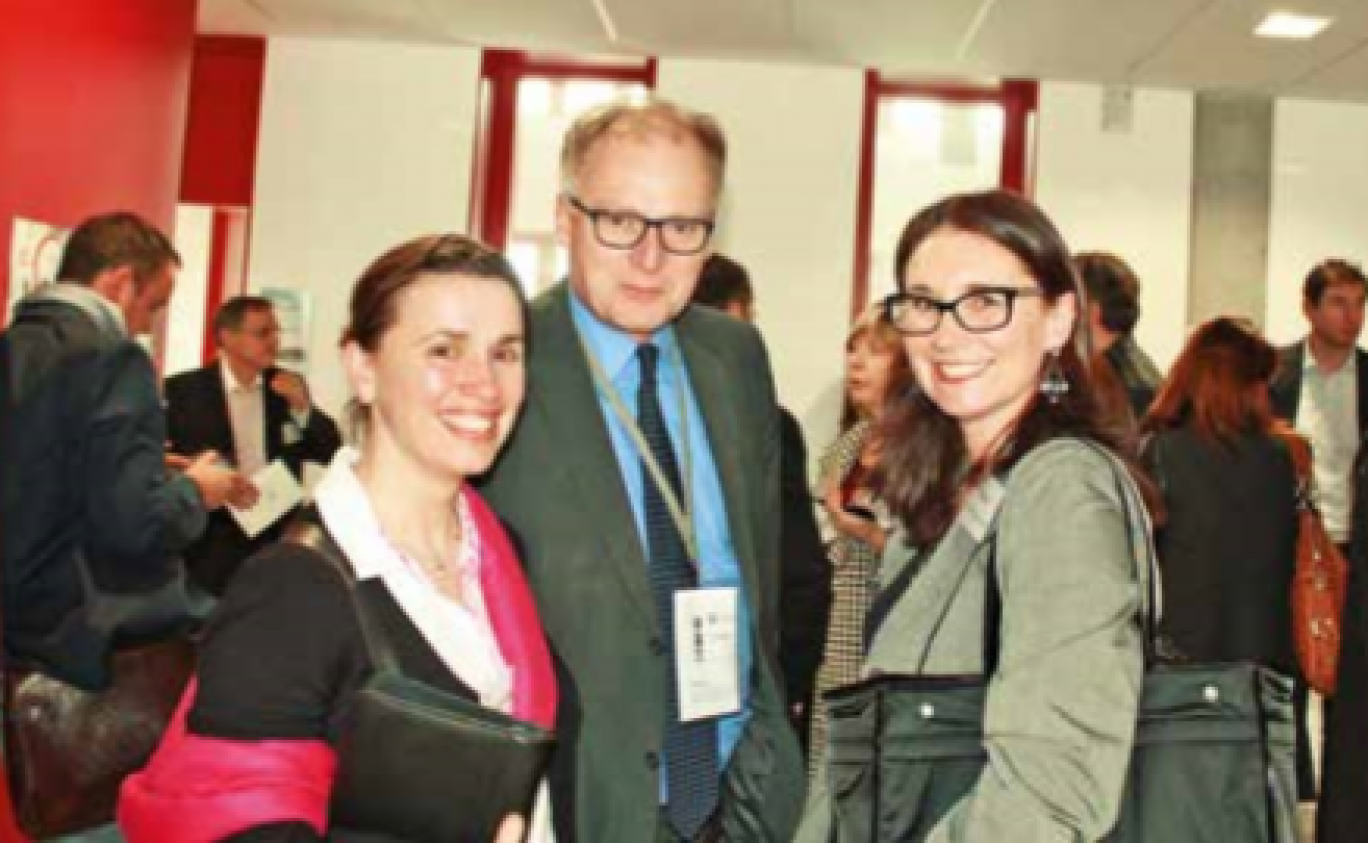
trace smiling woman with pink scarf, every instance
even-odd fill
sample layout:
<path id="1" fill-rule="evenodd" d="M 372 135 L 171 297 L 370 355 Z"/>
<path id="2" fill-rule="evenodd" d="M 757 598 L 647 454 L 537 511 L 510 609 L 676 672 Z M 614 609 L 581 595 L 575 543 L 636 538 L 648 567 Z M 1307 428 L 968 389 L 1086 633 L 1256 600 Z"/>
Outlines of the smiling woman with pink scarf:
<path id="1" fill-rule="evenodd" d="M 339 452 L 316 491 L 317 521 L 345 558 L 356 580 L 354 591 L 324 555 L 313 548 L 283 541 L 250 559 L 226 595 L 204 638 L 197 681 L 191 685 L 168 734 L 146 769 L 126 782 L 119 810 L 120 826 L 131 842 L 399 840 L 385 830 L 329 827 L 329 802 L 338 759 L 334 746 L 349 706 L 372 668 L 353 601 L 363 602 L 409 678 L 546 728 L 554 721 L 556 694 L 550 661 L 532 599 L 502 526 L 464 480 L 487 469 L 508 435 L 523 399 L 524 303 L 516 277 L 504 258 L 463 237 L 452 235 L 410 241 L 379 258 L 357 282 L 343 339 L 344 362 L 359 407 L 360 447 Z M 526 823 L 529 841 L 551 841 L 549 810 L 543 784 Z M 510 820 L 498 840 L 522 840 L 522 821 Z M 474 807 L 455 789 L 449 796 L 453 813 Z"/>

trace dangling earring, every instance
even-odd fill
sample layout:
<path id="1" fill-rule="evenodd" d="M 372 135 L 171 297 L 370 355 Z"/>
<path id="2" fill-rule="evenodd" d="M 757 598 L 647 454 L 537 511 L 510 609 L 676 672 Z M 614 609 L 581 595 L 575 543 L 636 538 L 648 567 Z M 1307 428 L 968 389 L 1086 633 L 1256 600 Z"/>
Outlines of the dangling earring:
<path id="1" fill-rule="evenodd" d="M 1039 388 L 1041 393 L 1050 404 L 1057 404 L 1070 391 L 1070 385 L 1065 375 L 1057 353 L 1051 353 L 1048 357 L 1043 376 Z"/>

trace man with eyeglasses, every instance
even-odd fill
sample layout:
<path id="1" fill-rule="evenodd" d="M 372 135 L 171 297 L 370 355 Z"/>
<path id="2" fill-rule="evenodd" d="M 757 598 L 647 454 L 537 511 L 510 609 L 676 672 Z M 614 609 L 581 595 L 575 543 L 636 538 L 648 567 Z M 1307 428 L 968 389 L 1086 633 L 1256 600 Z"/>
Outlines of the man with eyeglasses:
<path id="1" fill-rule="evenodd" d="M 313 405 L 303 376 L 277 365 L 280 348 L 280 327 L 271 300 L 256 296 L 237 296 L 223 303 L 214 316 L 213 331 L 220 358 L 209 365 L 168 378 L 165 387 L 169 451 L 186 458 L 212 450 L 230 462 L 248 478 L 278 459 L 298 479 L 302 479 L 305 460 L 326 465 L 342 442 L 335 421 Z M 248 536 L 228 511 L 212 513 L 205 534 L 185 551 L 188 569 L 194 581 L 213 595 L 221 595 L 242 563 L 258 549 L 277 539 L 289 517 L 284 517 L 255 536 Z"/>
<path id="2" fill-rule="evenodd" d="M 561 668 L 560 742 L 551 777 L 558 839 L 599 843 L 688 840 L 789 841 L 796 826 L 805 789 L 803 767 L 777 680 L 779 544 L 779 433 L 775 389 L 764 347 L 752 326 L 689 303 L 709 248 L 723 175 L 725 140 L 713 119 L 660 101 L 638 106 L 613 105 L 584 116 L 567 132 L 562 152 L 562 192 L 556 208 L 557 236 L 569 251 L 569 278 L 533 303 L 528 399 L 522 419 L 487 485 L 488 496 L 521 540 L 528 575 Z"/>

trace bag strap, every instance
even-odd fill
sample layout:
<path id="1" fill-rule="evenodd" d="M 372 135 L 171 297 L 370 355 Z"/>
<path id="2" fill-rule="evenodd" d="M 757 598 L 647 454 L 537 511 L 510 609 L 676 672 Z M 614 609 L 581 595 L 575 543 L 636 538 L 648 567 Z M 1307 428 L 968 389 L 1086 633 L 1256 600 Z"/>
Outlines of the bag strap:
<path id="1" fill-rule="evenodd" d="M 865 619 L 863 634 L 863 650 L 868 651 L 877 632 L 907 591 L 923 565 L 920 550 L 917 559 L 909 561 L 893 580 L 877 591 Z M 927 642 L 914 673 L 922 674 L 934 643 L 948 617 L 953 603 L 953 599 L 943 602 L 935 622 L 926 638 Z M 973 553 L 961 567 L 950 594 L 958 594 L 973 566 Z M 995 536 L 997 527 L 997 513 L 995 512 L 988 526 L 988 537 Z"/>
<path id="2" fill-rule="evenodd" d="M 1289 428 L 1274 427 L 1273 433 L 1287 448 L 1293 465 L 1296 488 L 1295 501 L 1297 509 L 1316 511 L 1313 454 L 1310 443 L 1301 435 Z"/>
<path id="3" fill-rule="evenodd" d="M 387 636 L 383 634 L 379 621 L 366 601 L 357 592 L 358 583 L 354 568 L 326 527 L 316 504 L 311 503 L 301 509 L 284 533 L 282 540 L 313 550 L 337 572 L 345 585 L 354 608 L 368 657 L 376 670 L 401 673 L 397 656 Z"/>
<path id="4" fill-rule="evenodd" d="M 997 532 L 995 528 L 985 540 L 989 544 L 988 581 L 985 595 L 984 630 L 984 675 L 991 675 L 997 669 L 1000 653 L 1001 597 L 998 576 L 997 553 Z M 1138 560 L 1133 567 L 1138 581 L 1146 584 L 1145 604 L 1140 611 L 1144 663 L 1147 668 L 1157 663 L 1157 559 L 1147 524 L 1143 534 L 1144 551 L 1141 555 L 1150 574 L 1146 578 Z M 1118 458 L 1092 441 L 1081 438 L 1077 440 L 1102 455 L 1111 467 L 1122 510 L 1127 539 L 1132 558 L 1136 558 L 1135 528 L 1137 523 L 1146 524 L 1147 518 L 1134 512 L 1134 504 L 1123 480 Z"/>

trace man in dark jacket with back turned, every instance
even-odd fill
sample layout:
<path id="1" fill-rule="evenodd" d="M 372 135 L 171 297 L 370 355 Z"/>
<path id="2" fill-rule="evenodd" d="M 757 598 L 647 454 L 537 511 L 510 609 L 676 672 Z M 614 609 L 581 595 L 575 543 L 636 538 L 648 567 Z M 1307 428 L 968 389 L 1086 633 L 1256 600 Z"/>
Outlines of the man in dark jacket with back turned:
<path id="1" fill-rule="evenodd" d="M 816 674 L 822 660 L 832 601 L 832 568 L 816 522 L 813 500 L 807 477 L 807 452 L 801 429 L 791 412 L 780 406 L 781 453 L 780 458 L 781 511 L 780 516 L 780 635 L 779 660 L 791 713 L 801 741 L 806 748 L 809 703 L 814 690 Z M 715 308 L 750 323 L 754 323 L 754 292 L 746 267 L 723 254 L 715 253 L 706 260 L 693 296 L 693 303 Z"/>
<path id="2" fill-rule="evenodd" d="M 97 689 L 108 682 L 107 657 L 124 628 L 92 611 L 92 592 L 125 596 L 155 592 L 180 574 L 177 553 L 203 529 L 206 512 L 229 500 L 248 504 L 253 491 L 236 473 L 215 465 L 213 453 L 189 463 L 180 474 L 167 470 L 164 454 L 165 425 L 152 361 L 130 337 L 147 331 L 171 295 L 179 259 L 166 237 L 132 213 L 115 213 L 88 219 L 72 233 L 59 268 L 59 282 L 30 294 L 19 303 L 12 325 L 0 338 L 0 539 L 0 585 L 7 661 L 40 670 L 82 688 Z M 92 588 L 81 582 L 88 571 Z"/>

